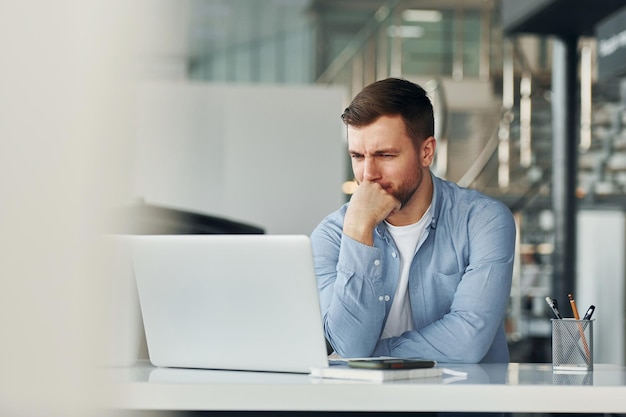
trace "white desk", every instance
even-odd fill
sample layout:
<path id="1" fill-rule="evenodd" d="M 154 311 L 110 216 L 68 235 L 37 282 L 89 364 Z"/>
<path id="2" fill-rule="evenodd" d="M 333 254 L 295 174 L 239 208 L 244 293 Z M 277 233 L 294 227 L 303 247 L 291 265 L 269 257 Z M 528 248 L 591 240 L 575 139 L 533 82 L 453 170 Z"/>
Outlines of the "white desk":
<path id="1" fill-rule="evenodd" d="M 419 412 L 438 411 L 556 413 L 626 413 L 626 367 L 596 364 L 594 371 L 584 374 L 564 374 L 553 372 L 551 364 L 520 364 L 462 365 L 440 364 L 441 367 L 467 372 L 466 379 L 452 380 L 449 376 L 383 383 L 328 380 L 315 379 L 307 375 L 156 368 L 144 361 L 133 367 L 105 370 L 113 392 L 108 408 L 134 410 L 306 411 L 352 411 Z"/>

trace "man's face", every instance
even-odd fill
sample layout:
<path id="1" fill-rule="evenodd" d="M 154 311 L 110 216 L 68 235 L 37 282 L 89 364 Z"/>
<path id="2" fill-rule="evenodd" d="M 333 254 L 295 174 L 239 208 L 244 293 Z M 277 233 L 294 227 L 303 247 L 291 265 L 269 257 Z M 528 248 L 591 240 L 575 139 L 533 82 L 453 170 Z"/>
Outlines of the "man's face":
<path id="1" fill-rule="evenodd" d="M 409 202 L 422 182 L 423 172 L 418 150 L 414 146 L 406 131 L 403 119 L 399 116 L 382 116 L 373 123 L 367 126 L 356 128 L 348 125 L 348 142 L 354 175 L 359 184 L 365 181 L 375 182 L 401 202 L 403 207 Z"/>

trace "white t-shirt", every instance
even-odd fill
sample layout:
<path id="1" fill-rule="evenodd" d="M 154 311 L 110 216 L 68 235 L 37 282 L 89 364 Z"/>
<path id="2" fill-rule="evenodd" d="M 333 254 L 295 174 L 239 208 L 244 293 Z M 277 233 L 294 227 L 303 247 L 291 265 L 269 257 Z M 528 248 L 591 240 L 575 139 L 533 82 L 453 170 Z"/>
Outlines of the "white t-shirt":
<path id="1" fill-rule="evenodd" d="M 420 220 L 416 223 L 405 226 L 394 226 L 386 222 L 386 226 L 394 241 L 399 251 L 400 265 L 400 276 L 390 311 L 382 333 L 381 338 L 386 338 L 398 336 L 407 331 L 414 329 L 408 291 L 408 283 L 410 267 L 414 256 L 422 242 L 427 226 L 430 225 L 430 206 Z"/>

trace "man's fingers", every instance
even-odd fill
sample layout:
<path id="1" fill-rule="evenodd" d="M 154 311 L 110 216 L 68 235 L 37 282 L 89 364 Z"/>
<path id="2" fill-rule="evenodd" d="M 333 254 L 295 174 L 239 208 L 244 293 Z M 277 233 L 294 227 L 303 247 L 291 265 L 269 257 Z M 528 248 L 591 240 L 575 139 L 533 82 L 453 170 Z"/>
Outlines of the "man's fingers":
<path id="1" fill-rule="evenodd" d="M 377 224 L 386 218 L 391 214 L 401 208 L 401 202 L 398 200 L 382 186 L 379 183 L 364 181 L 359 186 L 351 198 L 351 205 L 353 205 L 353 209 L 372 219 L 372 223 Z"/>

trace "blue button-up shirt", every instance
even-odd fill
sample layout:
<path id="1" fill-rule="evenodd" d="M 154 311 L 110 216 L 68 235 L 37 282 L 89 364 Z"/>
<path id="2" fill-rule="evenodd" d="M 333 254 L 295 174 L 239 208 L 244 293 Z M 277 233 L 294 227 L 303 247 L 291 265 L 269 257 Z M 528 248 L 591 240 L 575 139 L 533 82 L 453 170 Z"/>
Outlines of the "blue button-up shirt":
<path id="1" fill-rule="evenodd" d="M 516 228 L 511 212 L 504 204 L 473 190 L 466 189 L 432 175 L 433 181 L 432 219 L 425 238 L 412 260 L 408 287 L 414 329 L 396 337 L 380 339 L 393 299 L 400 272 L 400 261 L 395 243 L 382 222 L 374 230 L 374 246 L 364 245 L 344 235 L 341 230 L 348 203 L 324 219 L 312 233 L 311 240 L 326 337 L 337 353 L 345 357 L 385 356 L 426 358 L 442 362 L 508 362 L 509 356 L 504 327 L 504 317 L 510 295 L 514 254 Z"/>

